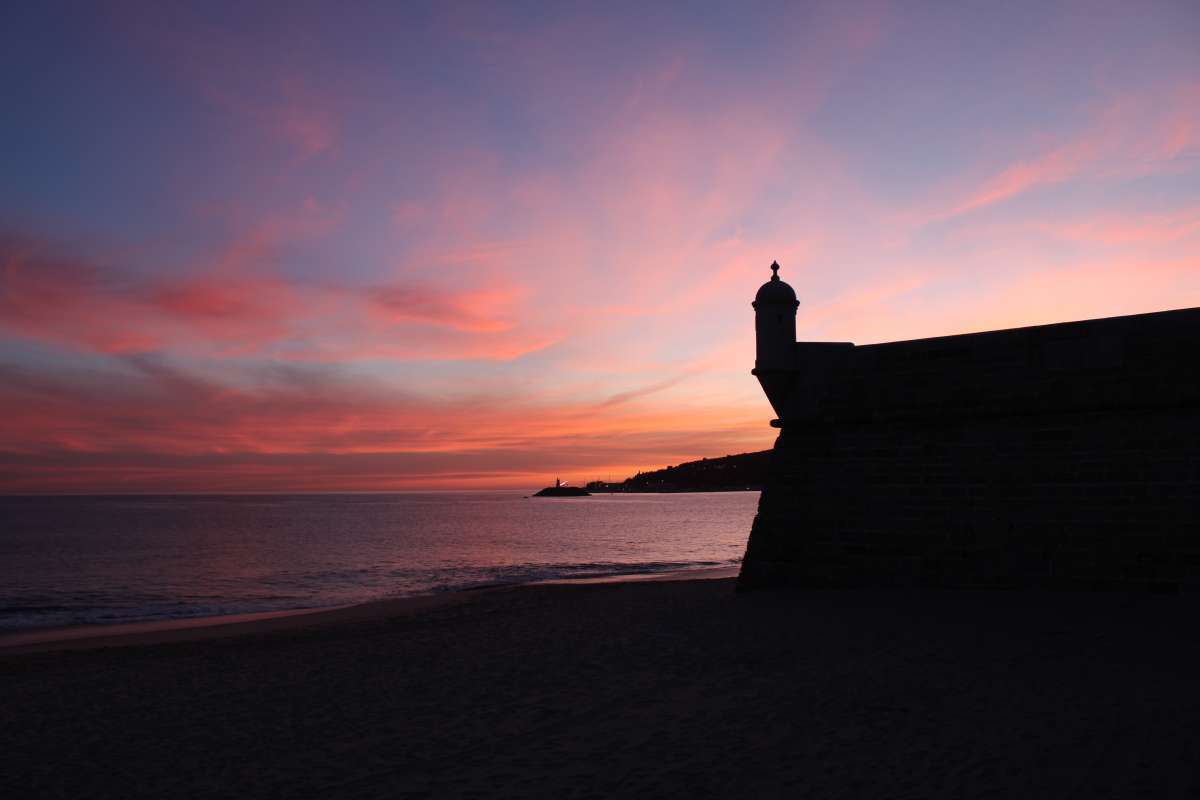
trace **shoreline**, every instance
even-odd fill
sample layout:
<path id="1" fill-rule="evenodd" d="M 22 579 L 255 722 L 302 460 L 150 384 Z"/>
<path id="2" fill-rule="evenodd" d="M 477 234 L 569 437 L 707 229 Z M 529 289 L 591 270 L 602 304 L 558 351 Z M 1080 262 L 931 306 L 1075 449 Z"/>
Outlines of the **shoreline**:
<path id="1" fill-rule="evenodd" d="M 480 594 L 536 586 L 585 585 L 671 581 L 710 580 L 736 577 L 741 565 L 653 573 L 637 573 L 578 578 L 558 578 L 466 588 L 438 593 L 372 600 L 343 605 L 119 623 L 63 626 L 0 634 L 0 655 L 132 646 L 195 641 L 376 620 L 415 614 L 464 602 Z"/>

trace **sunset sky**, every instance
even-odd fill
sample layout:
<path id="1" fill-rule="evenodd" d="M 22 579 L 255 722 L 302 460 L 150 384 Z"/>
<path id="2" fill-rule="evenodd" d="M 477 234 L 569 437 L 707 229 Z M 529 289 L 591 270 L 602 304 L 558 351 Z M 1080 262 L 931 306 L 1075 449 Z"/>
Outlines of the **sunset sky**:
<path id="1" fill-rule="evenodd" d="M 375 3 L 18 4 L 5 12 L 0 59 L 4 111 L 0 145 L 0 491 L 311 491 L 543 486 L 557 476 L 577 482 L 771 445 L 770 409 L 753 377 L 753 296 L 775 258 L 799 296 L 798 338 L 866 343 L 1200 305 L 1200 3 L 829 3 Z"/>

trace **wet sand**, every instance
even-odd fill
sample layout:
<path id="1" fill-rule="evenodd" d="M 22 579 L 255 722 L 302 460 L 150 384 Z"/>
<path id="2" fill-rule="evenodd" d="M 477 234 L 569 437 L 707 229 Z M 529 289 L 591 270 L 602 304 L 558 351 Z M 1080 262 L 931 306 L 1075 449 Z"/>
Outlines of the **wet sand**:
<path id="1" fill-rule="evenodd" d="M 907 592 L 773 592 L 736 596 L 730 579 L 531 586 L 365 605 L 309 614 L 0 648 L 0 791 L 11 797 L 153 797 L 642 796 L 646 795 L 864 797 L 1196 797 L 1200 786 L 1200 644 L 1193 632 L 1198 606 L 1195 598 L 1107 593 Z"/>

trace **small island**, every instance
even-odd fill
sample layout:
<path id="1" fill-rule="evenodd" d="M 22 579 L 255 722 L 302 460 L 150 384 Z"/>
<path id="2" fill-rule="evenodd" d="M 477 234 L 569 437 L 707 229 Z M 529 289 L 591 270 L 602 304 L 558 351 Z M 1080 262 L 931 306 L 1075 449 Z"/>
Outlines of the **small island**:
<path id="1" fill-rule="evenodd" d="M 554 486 L 544 488 L 537 492 L 533 497 L 572 497 L 589 496 L 592 494 L 588 490 L 583 488 L 565 485 L 557 478 Z"/>

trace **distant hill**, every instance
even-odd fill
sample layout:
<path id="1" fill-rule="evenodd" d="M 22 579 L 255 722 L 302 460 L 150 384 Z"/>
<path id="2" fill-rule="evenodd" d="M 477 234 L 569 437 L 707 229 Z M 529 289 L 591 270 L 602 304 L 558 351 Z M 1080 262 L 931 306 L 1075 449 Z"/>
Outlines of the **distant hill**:
<path id="1" fill-rule="evenodd" d="M 765 483 L 771 451 L 767 450 L 688 462 L 653 471 L 642 472 L 619 483 L 596 481 L 587 484 L 588 490 L 595 492 L 679 492 L 702 491 L 735 491 L 760 490 Z"/>

